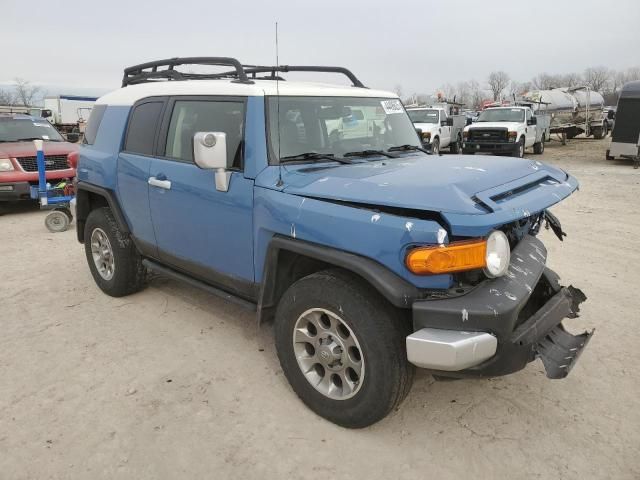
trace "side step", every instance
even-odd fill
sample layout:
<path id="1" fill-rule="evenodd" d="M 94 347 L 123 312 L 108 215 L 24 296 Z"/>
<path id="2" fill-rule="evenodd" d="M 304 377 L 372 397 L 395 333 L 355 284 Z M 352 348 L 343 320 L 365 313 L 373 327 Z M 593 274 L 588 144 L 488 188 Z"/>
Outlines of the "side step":
<path id="1" fill-rule="evenodd" d="M 143 259 L 142 264 L 149 269 L 160 274 L 183 282 L 198 288 L 248 309 L 252 311 L 256 311 L 256 304 L 235 295 L 222 290 L 196 279 L 159 264 L 148 259 Z"/>

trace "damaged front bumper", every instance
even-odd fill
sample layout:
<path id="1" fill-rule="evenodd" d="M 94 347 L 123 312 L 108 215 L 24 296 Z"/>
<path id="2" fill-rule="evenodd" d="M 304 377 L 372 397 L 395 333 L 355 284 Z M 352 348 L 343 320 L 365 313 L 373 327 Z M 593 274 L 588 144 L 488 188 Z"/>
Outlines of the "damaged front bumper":
<path id="1" fill-rule="evenodd" d="M 579 306 L 586 298 L 580 290 L 571 286 L 563 287 L 559 284 L 557 275 L 545 266 L 546 250 L 542 242 L 531 236 L 525 236 L 513 250 L 509 272 L 503 277 L 484 281 L 471 291 L 458 297 L 417 301 L 412 305 L 414 333 L 406 338 L 409 362 L 443 376 L 462 377 L 506 375 L 524 368 L 527 363 L 540 356 L 549 378 L 562 378 L 566 376 L 590 339 L 593 331 L 574 336 L 567 332 L 561 323 L 564 318 L 578 317 Z"/>

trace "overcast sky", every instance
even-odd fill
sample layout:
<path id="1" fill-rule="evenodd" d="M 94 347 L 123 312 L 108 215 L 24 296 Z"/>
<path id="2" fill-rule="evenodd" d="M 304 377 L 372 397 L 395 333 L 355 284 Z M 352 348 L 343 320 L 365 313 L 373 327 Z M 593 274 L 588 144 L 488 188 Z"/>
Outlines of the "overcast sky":
<path id="1" fill-rule="evenodd" d="M 1 0 L 0 19 L 3 47 L 0 51 L 0 84 L 18 76 L 71 94 L 118 89 L 124 67 L 151 60 L 179 56 L 233 56 L 245 63 L 275 64 L 274 22 L 279 21 L 280 64 L 340 65 L 348 67 L 368 86 L 390 90 L 400 83 L 405 95 L 414 92 L 432 93 L 442 84 L 475 78 L 483 83 L 491 70 L 504 70 L 515 80 L 524 81 L 541 72 L 564 73 L 601 65 L 616 69 L 640 65 L 640 1 L 636 0 L 440 1 L 398 1 L 362 0 L 207 1 L 183 0 L 170 2 L 129 0 L 73 2 L 57 0 Z"/>

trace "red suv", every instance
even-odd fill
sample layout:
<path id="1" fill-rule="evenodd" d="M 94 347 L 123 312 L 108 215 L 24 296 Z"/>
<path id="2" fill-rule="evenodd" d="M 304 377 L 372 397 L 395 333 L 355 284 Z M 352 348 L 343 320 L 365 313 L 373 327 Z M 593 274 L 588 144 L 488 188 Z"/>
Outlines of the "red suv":
<path id="1" fill-rule="evenodd" d="M 47 181 L 53 184 L 66 179 L 72 179 L 75 175 L 75 170 L 71 168 L 67 158 L 69 154 L 77 151 L 78 147 L 68 141 L 45 119 L 22 114 L 0 114 L 0 201 L 8 201 L 30 199 L 30 185 L 38 185 L 38 176 L 35 147 L 33 143 L 34 139 L 44 139 L 44 147 L 46 174 Z M 77 137 L 68 139 L 77 141 Z"/>

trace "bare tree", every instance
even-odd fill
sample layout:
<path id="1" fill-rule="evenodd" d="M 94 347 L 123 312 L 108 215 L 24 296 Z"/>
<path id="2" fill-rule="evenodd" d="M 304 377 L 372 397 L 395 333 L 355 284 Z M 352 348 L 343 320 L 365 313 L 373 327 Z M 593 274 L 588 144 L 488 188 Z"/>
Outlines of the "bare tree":
<path id="1" fill-rule="evenodd" d="M 502 71 L 495 71 L 490 73 L 488 80 L 489 88 L 492 93 L 494 101 L 496 101 L 500 99 L 504 90 L 505 90 L 508 85 L 510 80 L 509 76 L 506 72 Z"/>
<path id="2" fill-rule="evenodd" d="M 604 65 L 599 67 L 595 67 L 587 68 L 584 73 L 584 80 L 587 85 L 593 90 L 599 92 L 603 92 L 605 88 L 609 82 L 611 73 Z"/>
<path id="3" fill-rule="evenodd" d="M 578 86 L 584 84 L 584 81 L 581 74 L 573 72 L 575 73 L 570 73 L 560 76 L 562 87 L 566 87 L 570 88 Z"/>
<path id="4" fill-rule="evenodd" d="M 0 105 L 14 105 L 15 101 L 15 96 L 12 92 L 8 90 L 4 90 L 0 89 Z"/>
<path id="5" fill-rule="evenodd" d="M 481 87 L 479 82 L 474 79 L 469 81 L 470 99 L 469 103 L 472 108 L 478 110 L 482 107 L 482 103 L 485 97 L 485 91 Z"/>
<path id="6" fill-rule="evenodd" d="M 15 84 L 14 88 L 15 88 L 16 103 L 26 106 L 32 106 L 34 100 L 41 92 L 41 88 L 37 86 L 33 86 L 29 81 L 21 78 L 14 79 Z"/>

